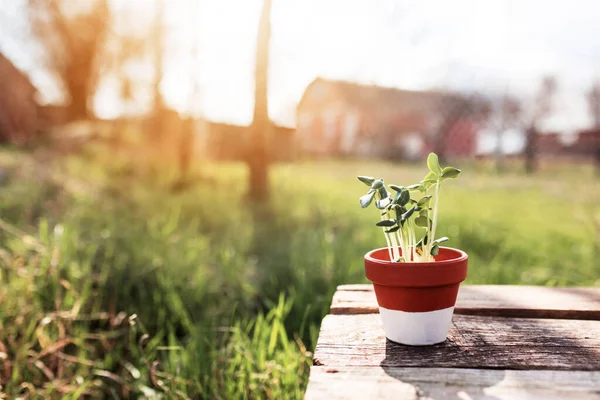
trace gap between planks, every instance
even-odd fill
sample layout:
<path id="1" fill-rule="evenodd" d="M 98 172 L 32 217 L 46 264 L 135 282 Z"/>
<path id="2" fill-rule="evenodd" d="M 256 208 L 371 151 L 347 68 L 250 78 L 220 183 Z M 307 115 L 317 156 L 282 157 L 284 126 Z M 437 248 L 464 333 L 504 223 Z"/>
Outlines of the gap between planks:
<path id="1" fill-rule="evenodd" d="M 376 399 L 387 400 L 450 399 L 491 400 L 518 399 L 543 399 L 547 400 L 578 399 L 598 399 L 600 395 L 600 371 L 519 371 L 443 368 L 351 367 L 312 367 L 308 388 L 305 396 L 306 400 Z"/>
<path id="2" fill-rule="evenodd" d="M 533 286 L 499 285 L 461 285 L 455 309 L 455 314 L 526 318 L 545 318 L 595 320 L 600 320 L 600 288 L 564 288 Z M 372 285 L 342 285 L 338 287 L 331 304 L 330 313 L 337 315 L 349 315 L 379 313 Z"/>

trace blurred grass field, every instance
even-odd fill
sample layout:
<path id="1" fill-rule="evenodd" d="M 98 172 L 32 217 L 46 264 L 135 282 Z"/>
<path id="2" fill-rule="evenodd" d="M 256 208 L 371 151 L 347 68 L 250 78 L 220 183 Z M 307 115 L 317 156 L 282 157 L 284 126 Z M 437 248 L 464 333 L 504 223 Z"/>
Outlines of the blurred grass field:
<path id="1" fill-rule="evenodd" d="M 326 314 L 337 284 L 365 282 L 362 257 L 371 248 L 384 246 L 385 240 L 374 224 L 378 217 L 375 209 L 361 210 L 357 200 L 366 188 L 354 178 L 359 174 L 385 177 L 387 183 L 416 184 L 426 172 L 423 166 L 350 161 L 323 161 L 273 166 L 271 206 L 256 211 L 245 199 L 246 170 L 244 164 L 195 164 L 194 181 L 183 190 L 173 190 L 174 169 L 151 171 L 140 168 L 132 158 L 91 146 L 80 154 L 44 163 L 41 155 L 0 149 L 0 379 L 4 398 L 35 397 L 75 399 L 84 396 L 114 398 L 302 398 L 321 318 Z M 547 165 L 537 176 L 495 175 L 485 163 L 455 164 L 465 173 L 442 188 L 439 236 L 450 236 L 449 246 L 464 249 L 470 256 L 468 284 L 600 285 L 600 182 L 591 168 L 573 165 Z"/>

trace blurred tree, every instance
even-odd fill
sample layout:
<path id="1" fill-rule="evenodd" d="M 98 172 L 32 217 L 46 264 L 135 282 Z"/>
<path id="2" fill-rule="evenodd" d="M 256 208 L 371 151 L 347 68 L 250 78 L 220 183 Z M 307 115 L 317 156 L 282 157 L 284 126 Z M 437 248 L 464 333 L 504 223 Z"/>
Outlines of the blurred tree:
<path id="1" fill-rule="evenodd" d="M 497 134 L 496 141 L 497 139 L 495 155 L 497 172 L 502 172 L 504 169 L 504 163 L 503 136 L 506 130 L 517 127 L 522 110 L 519 100 L 513 97 L 508 94 L 508 89 L 506 89 L 501 101 L 499 105 L 497 113 L 499 117 L 499 122 L 496 130 Z"/>
<path id="2" fill-rule="evenodd" d="M 593 129 L 600 130 L 600 81 L 596 81 L 588 93 L 587 97 L 589 108 L 593 123 Z M 600 177 L 600 141 L 596 139 L 596 147 L 594 156 L 596 168 L 597 176 Z"/>
<path id="3" fill-rule="evenodd" d="M 251 126 L 251 141 L 247 158 L 249 169 L 249 197 L 256 201 L 266 201 L 269 196 L 268 158 L 267 141 L 271 124 L 269 119 L 267 94 L 268 82 L 269 46 L 271 32 L 270 21 L 271 0 L 264 0 L 263 7 L 259 21 L 256 56 L 255 79 L 255 100 L 253 118 Z"/>
<path id="4" fill-rule="evenodd" d="M 29 17 L 34 35 L 43 46 L 45 54 L 45 66 L 60 81 L 69 100 L 68 111 L 68 116 L 70 120 L 90 118 L 91 114 L 89 102 L 96 89 L 98 83 L 97 62 L 98 56 L 103 46 L 110 21 L 110 14 L 107 0 L 91 0 L 76 3 L 72 1 L 62 0 L 28 0 L 27 7 Z"/>
<path id="5" fill-rule="evenodd" d="M 161 158 L 162 148 L 170 144 L 165 142 L 166 138 L 167 122 L 171 111 L 167 109 L 161 90 L 161 84 L 163 79 L 164 73 L 165 36 L 166 30 L 164 18 L 165 10 L 165 4 L 164 0 L 155 0 L 155 9 L 154 22 L 151 28 L 151 57 L 153 58 L 154 72 L 154 79 L 152 85 L 153 100 L 152 113 L 152 123 L 148 128 L 151 138 L 150 142 L 155 150 L 157 159 Z"/>
<path id="6" fill-rule="evenodd" d="M 106 44 L 99 60 L 99 72 L 102 77 L 110 76 L 115 79 L 119 89 L 119 96 L 123 104 L 122 116 L 114 121 L 112 137 L 113 143 L 116 147 L 122 139 L 122 134 L 126 125 L 123 116 L 127 115 L 131 104 L 135 103 L 138 84 L 137 77 L 131 73 L 130 63 L 146 58 L 148 53 L 147 30 L 137 31 L 127 29 L 132 13 L 128 10 L 119 10 L 112 13 L 113 20 L 107 34 Z"/>
<path id="7" fill-rule="evenodd" d="M 587 94 L 587 99 L 589 107 L 589 111 L 592 118 L 593 124 L 593 129 L 600 129 L 600 81 L 596 81 L 592 86 L 591 90 Z"/>
<path id="8" fill-rule="evenodd" d="M 542 79 L 541 85 L 535 98 L 528 121 L 526 121 L 525 130 L 525 146 L 524 150 L 525 164 L 525 169 L 526 173 L 530 174 L 536 171 L 537 167 L 537 150 L 536 145 L 539 128 L 539 123 L 545 118 L 549 116 L 552 110 L 552 104 L 556 90 L 556 78 L 549 76 Z"/>
<path id="9" fill-rule="evenodd" d="M 185 187 L 189 182 L 192 157 L 194 153 L 196 129 L 196 110 L 198 109 L 199 97 L 199 85 L 196 73 L 199 57 L 199 40 L 197 27 L 199 22 L 199 7 L 198 2 L 194 2 L 189 9 L 189 13 L 192 28 L 190 31 L 191 35 L 190 64 L 190 84 L 192 89 L 188 101 L 188 107 L 190 114 L 184 121 L 179 140 L 178 158 L 179 170 L 179 176 L 174 187 Z"/>
<path id="10" fill-rule="evenodd" d="M 165 24 L 164 22 L 165 4 L 163 0 L 156 0 L 156 11 L 154 25 L 152 29 L 152 41 L 154 48 L 153 54 L 154 58 L 155 78 L 154 76 L 153 90 L 154 112 L 158 112 L 164 108 L 165 104 L 160 88 L 164 73 L 163 62 L 165 42 Z"/>

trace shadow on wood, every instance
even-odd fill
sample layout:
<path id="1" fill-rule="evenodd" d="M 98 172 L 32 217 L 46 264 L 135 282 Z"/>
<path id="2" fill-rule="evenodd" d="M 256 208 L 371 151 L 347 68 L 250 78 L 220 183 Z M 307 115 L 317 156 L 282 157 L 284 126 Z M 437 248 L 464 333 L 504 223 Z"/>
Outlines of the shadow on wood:
<path id="1" fill-rule="evenodd" d="M 505 371 L 499 370 L 460 369 L 452 368 L 402 368 L 386 365 L 388 351 L 393 359 L 395 352 L 394 346 L 403 346 L 387 340 L 386 347 L 386 358 L 381 365 L 384 372 L 388 377 L 407 385 L 414 387 L 416 396 L 403 398 L 416 398 L 439 399 L 500 400 L 506 397 L 499 397 L 486 393 L 487 389 L 501 384 L 505 378 Z M 454 345 L 447 342 L 432 346 L 442 348 Z M 412 347 L 417 352 L 427 347 Z"/>

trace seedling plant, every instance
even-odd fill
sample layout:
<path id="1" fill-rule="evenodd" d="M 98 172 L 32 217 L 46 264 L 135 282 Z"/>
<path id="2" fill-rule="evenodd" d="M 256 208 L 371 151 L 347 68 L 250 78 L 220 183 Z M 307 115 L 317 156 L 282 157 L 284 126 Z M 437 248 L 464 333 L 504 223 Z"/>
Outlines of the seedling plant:
<path id="1" fill-rule="evenodd" d="M 420 183 L 405 187 L 392 184 L 388 185 L 390 192 L 386 186 L 382 178 L 378 179 L 367 176 L 357 176 L 358 180 L 369 186 L 368 193 L 358 199 L 362 208 L 366 208 L 374 203 L 376 208 L 380 211 L 381 220 L 377 222 L 376 226 L 381 227 L 386 239 L 390 260 L 397 262 L 432 262 L 439 251 L 439 247 L 441 243 L 448 241 L 448 237 L 435 238 L 438 215 L 438 204 L 441 186 L 445 180 L 457 178 L 461 174 L 461 170 L 448 166 L 444 168 L 440 166 L 438 156 L 434 153 L 430 153 L 427 159 L 428 173 Z"/>

